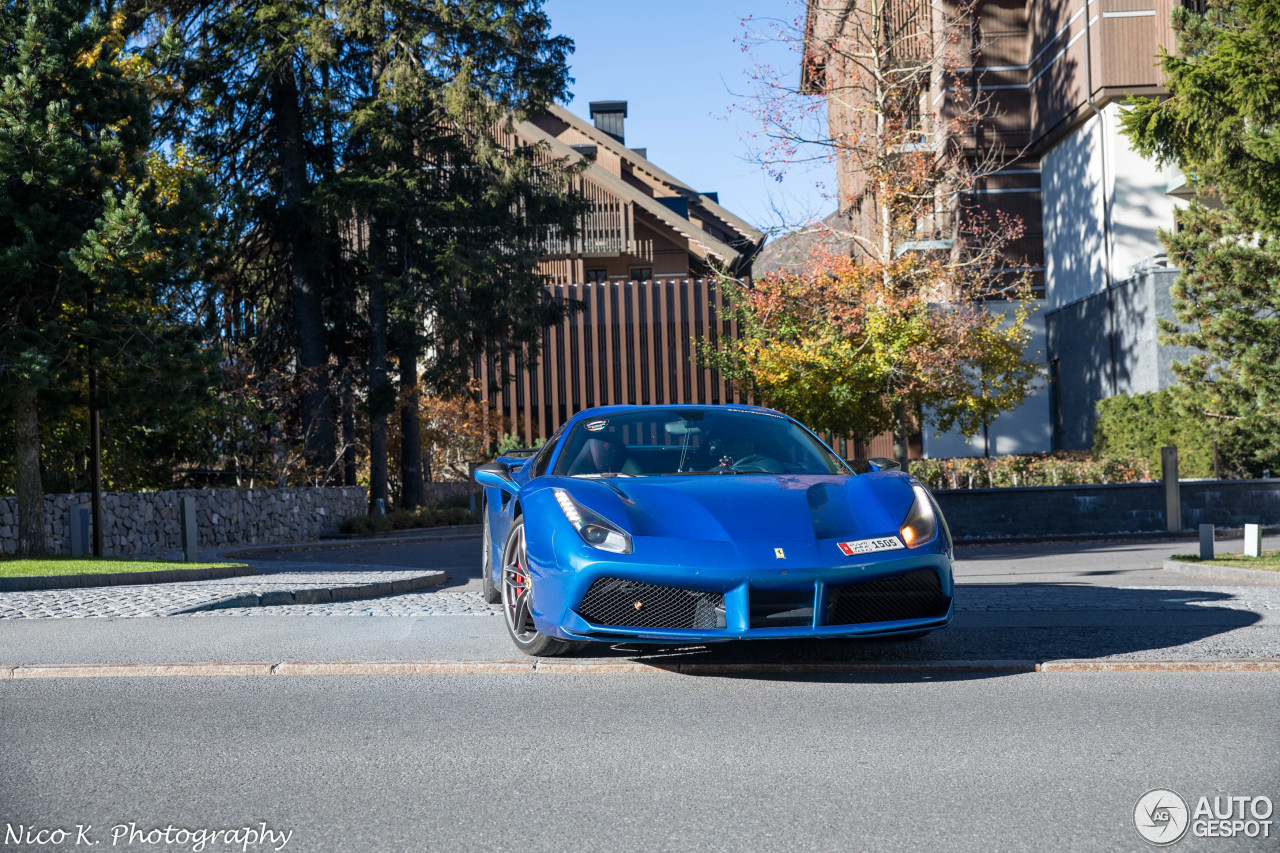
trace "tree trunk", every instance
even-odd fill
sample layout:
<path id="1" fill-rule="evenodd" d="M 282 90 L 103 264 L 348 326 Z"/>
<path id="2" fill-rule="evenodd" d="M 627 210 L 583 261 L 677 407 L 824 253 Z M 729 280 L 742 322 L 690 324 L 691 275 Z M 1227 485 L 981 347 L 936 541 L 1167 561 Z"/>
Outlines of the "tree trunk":
<path id="1" fill-rule="evenodd" d="M 17 482 L 17 496 L 18 534 L 17 557 L 44 557 L 46 550 L 43 487 L 40 468 L 41 454 L 38 415 L 37 388 L 28 381 L 20 380 L 16 383 L 15 430 L 15 462 Z"/>
<path id="2" fill-rule="evenodd" d="M 401 460 L 401 507 L 408 508 L 423 506 L 426 501 L 426 492 L 422 468 L 422 459 L 419 388 L 418 383 L 418 354 L 412 333 L 406 330 L 400 335 L 399 347 L 401 402 L 400 410 Z"/>
<path id="3" fill-rule="evenodd" d="M 349 340 L 350 328 L 349 313 L 343 299 L 340 306 L 335 327 L 335 352 L 340 380 L 338 408 L 342 440 L 341 460 L 342 482 L 344 486 L 356 486 L 357 470 L 355 421 L 353 409 L 354 392 Z"/>
<path id="4" fill-rule="evenodd" d="M 906 405 L 904 401 L 899 401 L 894 404 L 893 417 L 893 450 L 895 459 L 904 471 L 908 471 L 909 457 L 909 434 L 910 422 L 908 418 Z"/>
<path id="5" fill-rule="evenodd" d="M 384 275 L 386 260 L 386 227 L 380 217 L 373 216 L 370 223 L 369 321 L 370 325 L 368 386 L 370 427 L 369 450 L 370 478 L 369 497 L 371 510 L 378 500 L 388 501 L 388 449 L 387 416 L 393 406 L 389 402 L 391 391 L 387 378 L 388 320 Z"/>
<path id="6" fill-rule="evenodd" d="M 303 426 L 306 459 L 313 472 L 324 472 L 325 479 L 335 459 L 335 433 L 328 384 L 323 307 L 323 278 L 315 263 L 315 244 L 308 207 L 310 191 L 304 147 L 304 133 L 298 89 L 292 65 L 286 65 L 272 81 L 271 97 L 281 178 L 280 212 L 288 245 L 292 300 L 297 338 L 297 356 L 302 390 Z"/>

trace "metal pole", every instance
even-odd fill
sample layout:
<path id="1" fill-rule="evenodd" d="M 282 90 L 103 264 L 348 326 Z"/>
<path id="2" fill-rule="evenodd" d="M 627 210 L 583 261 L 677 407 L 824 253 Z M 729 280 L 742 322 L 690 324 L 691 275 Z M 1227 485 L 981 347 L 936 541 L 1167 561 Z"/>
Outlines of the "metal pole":
<path id="1" fill-rule="evenodd" d="M 103 540 L 101 478 L 101 419 L 98 407 L 96 370 L 90 370 L 90 467 L 91 489 L 92 541 L 93 557 L 103 557 Z"/>
<path id="2" fill-rule="evenodd" d="M 1161 448 L 1162 470 L 1165 491 L 1167 528 L 1168 532 L 1179 532 L 1181 527 L 1180 486 L 1178 476 L 1178 455 L 1176 446 L 1167 446 Z"/>
<path id="3" fill-rule="evenodd" d="M 1211 524 L 1199 524 L 1199 556 L 1201 560 L 1212 560 L 1214 556 L 1215 525 Z"/>

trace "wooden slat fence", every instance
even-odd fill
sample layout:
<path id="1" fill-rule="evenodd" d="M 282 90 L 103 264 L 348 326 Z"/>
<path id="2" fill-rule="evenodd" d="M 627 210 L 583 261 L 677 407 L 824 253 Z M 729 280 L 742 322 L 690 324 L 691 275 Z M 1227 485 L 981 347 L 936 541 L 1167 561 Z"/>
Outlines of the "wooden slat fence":
<path id="1" fill-rule="evenodd" d="M 661 279 L 646 282 L 624 281 L 550 286 L 548 290 L 555 300 L 580 300 L 586 307 L 545 332 L 536 366 L 514 355 L 493 354 L 477 365 L 477 375 L 490 406 L 515 424 L 526 445 L 550 436 L 565 420 L 583 409 L 613 404 L 751 403 L 736 385 L 719 374 L 696 364 L 695 340 L 736 334 L 736 326 L 725 317 L 724 295 L 716 281 Z M 864 441 L 824 436 L 845 458 L 892 457 L 892 435 L 886 434 Z M 501 383 L 501 358 L 506 360 L 509 382 Z M 920 456 L 919 435 L 912 439 L 912 457 Z"/>
<path id="2" fill-rule="evenodd" d="M 724 296 L 716 281 L 663 279 L 646 282 L 624 281 L 551 286 L 552 299 L 581 301 L 586 307 L 545 332 L 536 366 L 510 354 L 506 359 L 510 380 L 493 392 L 491 382 L 501 383 L 500 355 L 491 355 L 478 366 L 478 378 L 492 408 L 516 423 L 526 443 L 550 436 L 558 426 L 578 411 L 596 406 L 619 404 L 724 403 L 747 402 L 743 395 L 717 372 L 697 365 L 695 340 L 736 333 L 724 315 Z"/>

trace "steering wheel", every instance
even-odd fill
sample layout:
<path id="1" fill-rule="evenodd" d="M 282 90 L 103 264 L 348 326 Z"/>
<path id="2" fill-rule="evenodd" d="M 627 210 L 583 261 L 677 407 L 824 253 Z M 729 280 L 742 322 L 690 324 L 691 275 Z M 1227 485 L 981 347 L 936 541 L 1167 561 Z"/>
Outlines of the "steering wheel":
<path id="1" fill-rule="evenodd" d="M 734 461 L 729 467 L 729 470 L 740 471 L 752 471 L 770 473 L 781 471 L 781 464 L 776 460 L 759 453 L 753 453 Z"/>

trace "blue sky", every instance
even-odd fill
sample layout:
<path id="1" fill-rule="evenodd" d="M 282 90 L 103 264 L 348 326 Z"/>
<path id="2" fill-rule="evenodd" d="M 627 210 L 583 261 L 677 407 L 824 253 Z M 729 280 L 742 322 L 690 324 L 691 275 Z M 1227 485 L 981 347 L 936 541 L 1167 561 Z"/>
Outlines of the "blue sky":
<path id="1" fill-rule="evenodd" d="M 745 102 L 751 90 L 749 72 L 752 57 L 742 51 L 743 17 L 794 19 L 804 8 L 792 0 L 647 0 L 625 3 L 614 0 L 544 0 L 554 32 L 572 37 L 577 48 L 570 58 L 573 97 L 568 109 L 587 119 L 589 101 L 627 100 L 626 141 L 630 147 L 646 147 L 651 161 L 702 191 L 719 191 L 721 204 L 759 227 L 773 227 L 829 212 L 835 204 L 826 197 L 835 183 L 831 167 L 795 169 L 779 183 L 749 160 L 754 119 L 747 111 L 733 108 Z M 798 56 L 774 45 L 763 57 L 798 80 Z"/>

